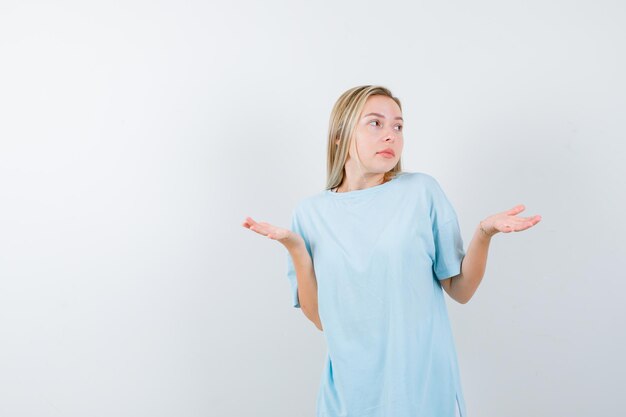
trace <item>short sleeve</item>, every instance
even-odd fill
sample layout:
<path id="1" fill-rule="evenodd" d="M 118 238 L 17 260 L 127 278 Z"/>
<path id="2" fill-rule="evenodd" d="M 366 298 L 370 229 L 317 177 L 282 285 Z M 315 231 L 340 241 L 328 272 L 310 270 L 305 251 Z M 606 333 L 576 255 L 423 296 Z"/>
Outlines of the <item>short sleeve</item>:
<path id="1" fill-rule="evenodd" d="M 292 305 L 296 308 L 301 308 L 298 296 L 298 287 L 295 268 L 292 258 L 289 252 L 287 252 L 287 277 L 290 285 Z M 306 234 L 303 230 L 300 221 L 298 209 L 297 208 L 292 212 L 291 227 L 291 231 L 300 235 L 303 239 L 310 256 L 311 254 L 311 250 L 309 241 Z"/>
<path id="2" fill-rule="evenodd" d="M 465 255 L 461 233 L 456 213 L 449 200 L 437 182 L 434 178 L 431 197 L 432 195 L 431 217 L 435 251 L 435 258 L 433 264 L 433 271 L 438 280 L 442 280 L 460 274 L 462 261 Z"/>

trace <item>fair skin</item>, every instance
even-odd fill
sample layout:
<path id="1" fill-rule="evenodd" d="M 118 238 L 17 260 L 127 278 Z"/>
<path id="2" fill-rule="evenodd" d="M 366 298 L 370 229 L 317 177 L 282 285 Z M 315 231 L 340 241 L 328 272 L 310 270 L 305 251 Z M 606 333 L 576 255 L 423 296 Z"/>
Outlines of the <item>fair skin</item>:
<path id="1" fill-rule="evenodd" d="M 472 298 L 482 279 L 485 271 L 489 245 L 492 237 L 498 233 L 520 232 L 534 226 L 541 220 L 541 216 L 537 215 L 530 217 L 518 217 L 517 215 L 525 209 L 524 205 L 520 204 L 511 209 L 487 217 L 476 226 L 474 234 L 462 261 L 460 274 L 444 280 L 440 280 L 442 287 L 450 297 L 461 304 L 465 304 Z"/>
<path id="2" fill-rule="evenodd" d="M 288 229 L 278 227 L 265 222 L 257 222 L 250 217 L 246 217 L 243 226 L 261 235 L 277 241 L 282 244 L 288 251 L 293 261 L 297 280 L 298 296 L 301 310 L 310 321 L 314 323 L 321 332 L 323 329 L 318 310 L 317 291 L 317 281 L 311 256 L 310 256 L 303 239 L 300 235 Z"/>
<path id="3" fill-rule="evenodd" d="M 402 114 L 398 105 L 389 97 L 377 95 L 368 98 L 360 115 L 353 139 L 350 145 L 348 158 L 345 164 L 343 181 L 335 191 L 346 192 L 368 188 L 382 184 L 385 173 L 389 171 L 398 163 L 403 149 Z M 476 226 L 474 234 L 462 261 L 460 274 L 440 281 L 442 287 L 451 298 L 462 304 L 467 303 L 474 295 L 484 275 L 491 238 L 499 233 L 519 232 L 531 228 L 541 220 L 541 216 L 522 217 L 517 216 L 526 208 L 521 204 L 510 209 L 486 217 Z M 248 216 L 242 225 L 258 233 L 281 243 L 292 253 L 302 253 L 304 246 L 303 238 L 287 229 L 262 222 L 258 223 Z M 314 307 L 305 312 L 321 331 L 315 299 Z M 395 155 L 386 158 L 378 152 L 389 147 Z M 363 165 L 357 159 L 357 150 Z"/>
<path id="4" fill-rule="evenodd" d="M 403 126 L 402 113 L 396 102 L 387 96 L 376 95 L 368 98 L 360 115 L 354 134 L 354 139 L 350 144 L 348 158 L 344 167 L 344 177 L 336 192 L 344 192 L 364 189 L 383 183 L 384 174 L 398 164 L 403 148 Z M 395 156 L 388 158 L 379 153 L 379 152 L 385 149 L 391 149 Z M 357 150 L 360 157 L 362 166 L 357 158 Z"/>

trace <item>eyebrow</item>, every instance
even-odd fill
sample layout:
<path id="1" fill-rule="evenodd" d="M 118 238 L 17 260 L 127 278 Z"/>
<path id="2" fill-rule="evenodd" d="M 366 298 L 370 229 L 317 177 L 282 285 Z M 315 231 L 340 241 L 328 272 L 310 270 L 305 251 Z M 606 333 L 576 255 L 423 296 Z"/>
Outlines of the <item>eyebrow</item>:
<path id="1" fill-rule="evenodd" d="M 373 115 L 373 116 L 377 116 L 383 118 L 385 118 L 385 116 L 381 114 L 377 113 L 370 113 L 366 115 L 363 118 Z M 398 119 L 403 121 L 403 118 L 401 117 L 397 117 L 394 119 Z"/>

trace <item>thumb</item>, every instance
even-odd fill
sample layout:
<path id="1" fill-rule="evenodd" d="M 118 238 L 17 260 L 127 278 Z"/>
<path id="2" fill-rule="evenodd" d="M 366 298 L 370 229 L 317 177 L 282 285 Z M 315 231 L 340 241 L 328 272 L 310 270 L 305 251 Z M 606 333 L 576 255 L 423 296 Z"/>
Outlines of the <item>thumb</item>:
<path id="1" fill-rule="evenodd" d="M 506 212 L 506 214 L 510 215 L 514 215 L 519 213 L 525 210 L 525 206 L 523 204 L 519 204 Z"/>

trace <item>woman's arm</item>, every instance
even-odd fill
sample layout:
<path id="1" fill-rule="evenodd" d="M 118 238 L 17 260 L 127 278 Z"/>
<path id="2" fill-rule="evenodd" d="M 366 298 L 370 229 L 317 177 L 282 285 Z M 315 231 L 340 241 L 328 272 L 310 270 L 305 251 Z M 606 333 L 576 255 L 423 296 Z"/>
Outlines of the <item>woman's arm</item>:
<path id="1" fill-rule="evenodd" d="M 461 264 L 461 273 L 449 279 L 441 281 L 442 286 L 451 297 L 461 304 L 465 304 L 472 298 L 482 279 L 485 271 L 491 237 L 500 232 L 506 233 L 523 231 L 537 224 L 542 219 L 540 215 L 525 218 L 515 216 L 525 209 L 525 206 L 520 204 L 512 209 L 490 216 L 479 223 Z"/>
<path id="2" fill-rule="evenodd" d="M 317 282 L 312 260 L 303 241 L 300 239 L 297 244 L 288 246 L 288 250 L 293 262 L 294 268 L 296 273 L 298 297 L 301 309 L 307 318 L 313 322 L 320 331 L 323 330 L 318 312 Z"/>
<path id="3" fill-rule="evenodd" d="M 288 229 L 278 227 L 265 222 L 257 222 L 250 217 L 246 217 L 246 219 L 241 225 L 259 234 L 280 242 L 288 251 L 292 261 L 296 275 L 297 283 L 298 296 L 300 307 L 306 317 L 312 321 L 321 332 L 323 330 L 319 316 L 318 311 L 317 282 L 311 257 L 307 249 L 306 244 L 301 235 Z"/>
<path id="4" fill-rule="evenodd" d="M 472 297 L 479 285 L 483 277 L 485 272 L 489 246 L 492 237 L 482 232 L 479 225 L 476 229 L 473 237 L 466 252 L 461 264 L 461 274 L 454 276 L 450 279 L 442 280 L 441 283 L 448 294 L 456 301 L 462 304 L 466 304 Z"/>

